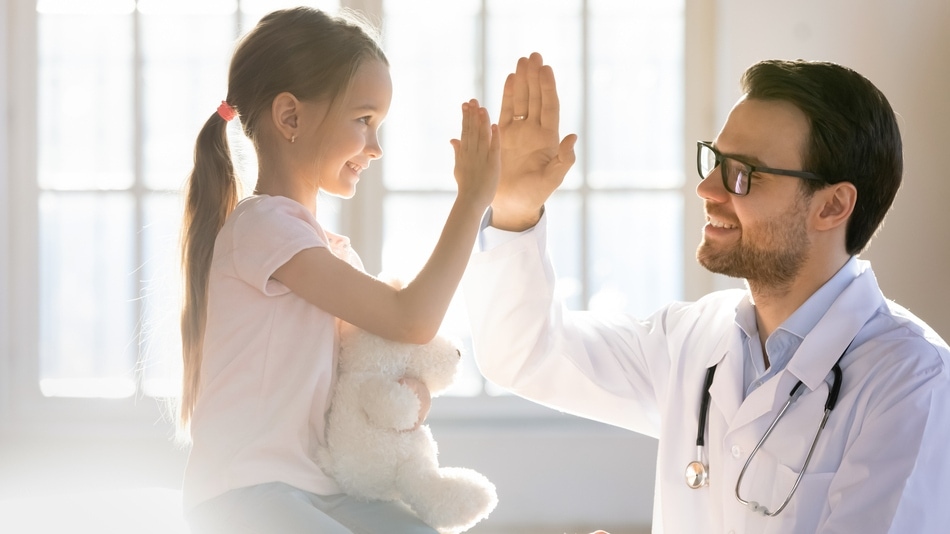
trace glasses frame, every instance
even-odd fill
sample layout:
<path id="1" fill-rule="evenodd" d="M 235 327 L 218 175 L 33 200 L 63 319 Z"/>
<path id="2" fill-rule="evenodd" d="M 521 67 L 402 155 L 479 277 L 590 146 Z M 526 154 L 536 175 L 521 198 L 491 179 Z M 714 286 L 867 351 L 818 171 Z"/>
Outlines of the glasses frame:
<path id="1" fill-rule="evenodd" d="M 703 181 L 708 176 L 703 173 L 703 148 L 709 149 L 714 155 L 716 165 L 710 170 L 710 174 L 718 166 L 724 188 L 731 194 L 738 196 L 746 196 L 751 190 L 751 180 L 749 180 L 748 185 L 744 193 L 737 192 L 729 186 L 728 179 L 723 161 L 727 159 L 737 162 L 747 167 L 750 178 L 752 174 L 757 172 L 761 173 L 795 177 L 808 180 L 825 181 L 820 175 L 807 171 L 803 171 L 780 169 L 753 165 L 731 156 L 726 156 L 713 147 L 712 142 L 706 141 L 697 141 L 697 171 Z"/>

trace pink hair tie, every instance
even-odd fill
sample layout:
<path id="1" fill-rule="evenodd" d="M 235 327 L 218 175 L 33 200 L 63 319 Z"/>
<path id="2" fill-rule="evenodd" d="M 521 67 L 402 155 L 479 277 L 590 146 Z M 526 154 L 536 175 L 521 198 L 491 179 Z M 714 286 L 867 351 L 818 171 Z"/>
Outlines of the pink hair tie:
<path id="1" fill-rule="evenodd" d="M 218 115 L 227 122 L 231 121 L 236 115 L 236 111 L 226 101 L 222 101 L 217 110 Z"/>

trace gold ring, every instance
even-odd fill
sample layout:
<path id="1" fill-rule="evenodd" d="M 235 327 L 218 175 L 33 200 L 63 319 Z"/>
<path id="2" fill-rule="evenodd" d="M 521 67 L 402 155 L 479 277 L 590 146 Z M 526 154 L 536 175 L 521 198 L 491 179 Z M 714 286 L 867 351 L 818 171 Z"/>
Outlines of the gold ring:
<path id="1" fill-rule="evenodd" d="M 526 119 L 526 115 L 517 115 L 512 117 L 512 120 L 518 121 L 520 120 L 524 120 Z"/>

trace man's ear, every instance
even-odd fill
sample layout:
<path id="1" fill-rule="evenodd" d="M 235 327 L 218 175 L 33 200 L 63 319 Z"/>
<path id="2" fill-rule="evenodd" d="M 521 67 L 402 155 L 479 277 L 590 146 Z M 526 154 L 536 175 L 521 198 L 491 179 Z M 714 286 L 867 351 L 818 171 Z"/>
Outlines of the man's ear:
<path id="1" fill-rule="evenodd" d="M 301 103 L 294 95 L 288 92 L 282 92 L 273 98 L 271 109 L 271 119 L 276 129 L 283 138 L 290 142 L 296 138 L 298 123 L 298 116 L 301 110 Z"/>
<path id="2" fill-rule="evenodd" d="M 857 198 L 857 189 L 851 182 L 840 182 L 831 185 L 815 193 L 815 199 L 820 202 L 820 208 L 817 213 L 817 223 L 816 228 L 820 230 L 828 230 L 846 224 L 854 209 Z"/>

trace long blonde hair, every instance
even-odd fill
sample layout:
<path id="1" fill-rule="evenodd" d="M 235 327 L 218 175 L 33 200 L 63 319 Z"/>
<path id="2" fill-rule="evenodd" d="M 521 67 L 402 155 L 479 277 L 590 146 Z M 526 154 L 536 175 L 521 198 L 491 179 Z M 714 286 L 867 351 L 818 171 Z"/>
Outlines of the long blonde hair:
<path id="1" fill-rule="evenodd" d="M 239 114 L 244 132 L 259 153 L 264 141 L 259 134 L 260 121 L 268 116 L 273 99 L 282 92 L 289 92 L 302 100 L 335 99 L 345 90 L 357 69 L 365 60 L 374 59 L 388 63 L 370 26 L 352 12 L 333 17 L 315 9 L 303 7 L 272 12 L 265 17 L 239 43 L 230 62 L 226 103 Z M 205 123 L 198 135 L 194 155 L 194 167 L 187 181 L 181 243 L 181 256 L 184 287 L 181 327 L 183 358 L 183 386 L 179 412 L 179 434 L 187 441 L 199 391 L 203 341 L 207 319 L 209 279 L 214 243 L 218 233 L 240 198 L 240 183 L 233 164 L 227 137 L 227 122 L 216 111 Z"/>

